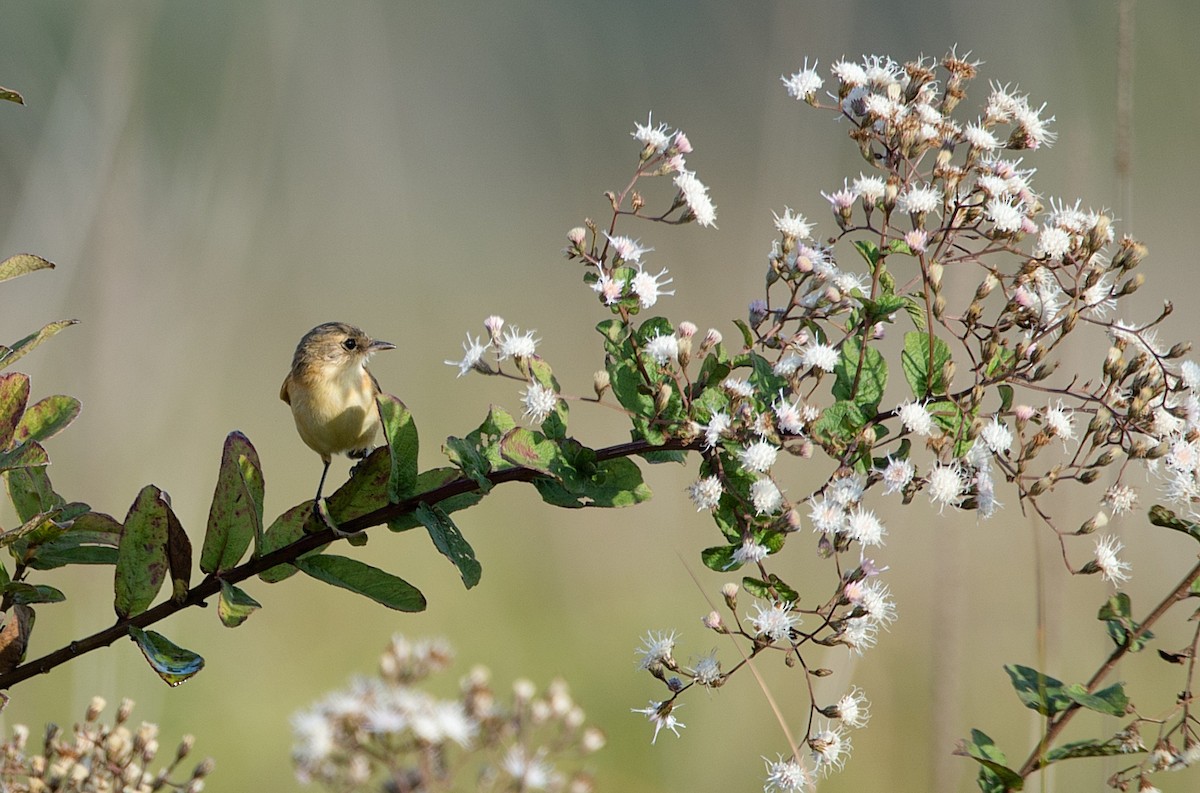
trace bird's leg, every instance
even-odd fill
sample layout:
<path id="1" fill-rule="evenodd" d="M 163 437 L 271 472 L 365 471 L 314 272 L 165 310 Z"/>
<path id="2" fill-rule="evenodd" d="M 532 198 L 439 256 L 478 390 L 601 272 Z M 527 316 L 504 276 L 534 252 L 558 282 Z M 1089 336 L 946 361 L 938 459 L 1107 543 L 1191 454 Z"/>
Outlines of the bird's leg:
<path id="1" fill-rule="evenodd" d="M 327 502 L 322 496 L 323 487 L 330 464 L 330 459 L 325 457 L 323 471 L 319 483 L 316 496 L 313 503 L 313 514 L 317 522 L 327 527 L 340 537 L 349 537 L 362 532 L 347 532 L 340 529 L 334 521 L 328 510 Z"/>
<path id="2" fill-rule="evenodd" d="M 330 466 L 331 459 L 328 455 L 322 458 L 324 465 L 313 504 L 313 515 L 317 522 L 328 527 L 337 533 L 339 531 L 330 516 L 322 495 L 324 483 Z"/>

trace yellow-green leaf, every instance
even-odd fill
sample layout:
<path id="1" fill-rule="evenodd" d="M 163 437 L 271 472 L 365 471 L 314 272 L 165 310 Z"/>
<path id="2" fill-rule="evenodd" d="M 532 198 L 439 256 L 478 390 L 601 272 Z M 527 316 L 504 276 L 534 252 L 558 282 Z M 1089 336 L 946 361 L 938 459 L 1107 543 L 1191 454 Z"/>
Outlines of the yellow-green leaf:
<path id="1" fill-rule="evenodd" d="M 51 322 L 38 331 L 25 337 L 0 353 L 0 368 L 8 367 L 27 354 L 42 343 L 65 328 L 78 323 L 78 320 L 69 319 Z"/>
<path id="2" fill-rule="evenodd" d="M 0 282 L 43 269 L 52 269 L 56 266 L 51 262 L 41 257 L 31 254 L 23 253 L 9 257 L 0 263 Z M 0 88 L 0 93 L 5 89 Z M 4 98 L 1 94 L 0 98 Z"/>
<path id="3" fill-rule="evenodd" d="M 200 558 L 200 569 L 207 574 L 233 568 L 238 564 L 253 540 L 262 533 L 264 485 L 257 453 L 245 434 L 235 431 L 228 435 L 224 444 L 220 467 Z"/>
<path id="4" fill-rule="evenodd" d="M 217 609 L 220 620 L 227 627 L 236 627 L 240 625 L 255 611 L 262 607 L 259 603 L 244 591 L 222 579 Z"/>

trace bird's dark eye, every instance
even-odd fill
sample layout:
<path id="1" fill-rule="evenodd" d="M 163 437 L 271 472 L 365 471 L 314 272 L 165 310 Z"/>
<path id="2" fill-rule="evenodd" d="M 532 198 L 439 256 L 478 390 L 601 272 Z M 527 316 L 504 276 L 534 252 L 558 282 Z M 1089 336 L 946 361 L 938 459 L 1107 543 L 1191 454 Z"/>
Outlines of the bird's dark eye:
<path id="1" fill-rule="evenodd" d="M 347 338 L 342 344 L 345 350 L 352 351 L 357 348 L 357 341 L 353 338 Z"/>

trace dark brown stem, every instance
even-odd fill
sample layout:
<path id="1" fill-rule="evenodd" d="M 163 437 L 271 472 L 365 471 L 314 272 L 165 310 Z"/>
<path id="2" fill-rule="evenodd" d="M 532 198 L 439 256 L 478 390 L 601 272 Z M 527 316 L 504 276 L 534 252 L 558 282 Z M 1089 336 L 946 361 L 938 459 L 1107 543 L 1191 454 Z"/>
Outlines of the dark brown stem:
<path id="1" fill-rule="evenodd" d="M 275 566 L 291 562 L 304 554 L 340 539 L 329 527 L 320 531 L 305 535 L 291 544 L 261 556 L 253 557 L 241 565 L 207 577 L 190 589 L 180 601 L 169 600 L 139 614 L 119 620 L 113 625 L 0 675 L 0 691 L 9 689 L 14 685 L 125 637 L 131 627 L 145 628 L 189 607 L 205 606 L 207 599 L 220 592 L 222 580 L 233 584 L 247 579 Z M 355 533 L 413 512 L 421 503 L 435 504 L 455 496 L 479 490 L 478 482 L 462 476 L 431 491 L 415 495 L 340 524 L 338 529 L 345 534 Z M 699 450 L 699 443 L 676 440 L 656 447 L 645 441 L 634 441 L 595 450 L 597 462 L 653 451 Z M 489 474 L 487 478 L 494 485 L 518 481 L 529 482 L 544 474 L 530 468 L 516 467 Z"/>
<path id="2" fill-rule="evenodd" d="M 1172 592 L 1165 597 L 1134 631 L 1130 633 L 1122 646 L 1116 648 L 1087 682 L 1086 689 L 1089 694 L 1093 693 L 1120 660 L 1171 607 L 1189 596 L 1191 586 L 1200 576 L 1200 562 L 1193 567 Z M 1048 721 L 1046 731 L 1033 752 L 1017 772 L 1023 779 L 1045 766 L 1044 758 L 1045 752 L 1082 707 L 1074 703 Z"/>

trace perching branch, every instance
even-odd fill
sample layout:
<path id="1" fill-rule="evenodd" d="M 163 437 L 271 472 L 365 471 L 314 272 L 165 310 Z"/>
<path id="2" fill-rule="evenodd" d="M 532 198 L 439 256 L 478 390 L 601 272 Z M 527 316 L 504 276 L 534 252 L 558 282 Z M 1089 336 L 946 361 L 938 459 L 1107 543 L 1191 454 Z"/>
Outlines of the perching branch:
<path id="1" fill-rule="evenodd" d="M 340 539 L 331 528 L 324 528 L 272 552 L 251 558 L 247 562 L 206 578 L 188 591 L 181 600 L 168 600 L 134 616 L 119 620 L 111 626 L 0 675 L 0 690 L 6 690 L 23 681 L 128 636 L 130 627 L 145 628 L 189 607 L 205 607 L 208 599 L 220 592 L 222 581 L 235 584 L 278 565 L 288 563 L 324 545 Z M 422 503 L 433 505 L 453 497 L 479 490 L 479 484 L 468 477 L 461 477 L 431 491 L 418 494 L 344 522 L 337 527 L 342 533 L 353 534 L 411 513 Z M 696 441 L 672 440 L 657 447 L 645 441 L 634 441 L 595 450 L 597 462 L 653 451 L 678 451 L 699 450 L 700 444 Z M 510 482 L 528 482 L 545 475 L 528 467 L 515 467 L 487 474 L 487 479 L 494 485 Z"/>

